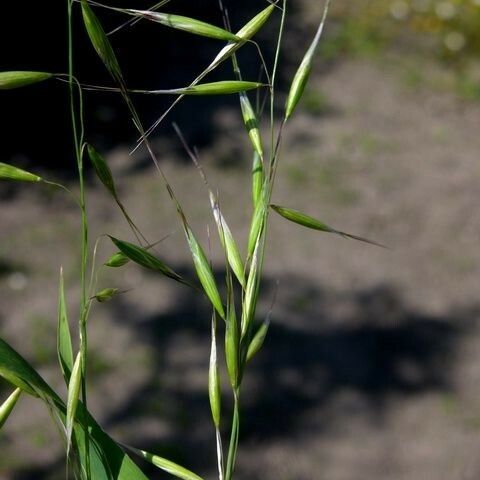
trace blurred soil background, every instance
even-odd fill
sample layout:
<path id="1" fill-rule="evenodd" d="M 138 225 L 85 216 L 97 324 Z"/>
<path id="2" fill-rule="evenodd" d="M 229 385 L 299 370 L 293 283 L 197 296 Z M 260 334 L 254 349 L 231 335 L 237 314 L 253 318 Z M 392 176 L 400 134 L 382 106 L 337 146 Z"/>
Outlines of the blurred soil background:
<path id="1" fill-rule="evenodd" d="M 336 0 L 313 76 L 297 115 L 287 128 L 274 202 L 305 211 L 338 228 L 386 243 L 390 251 L 303 229 L 272 215 L 262 300 L 257 320 L 264 317 L 278 288 L 270 332 L 263 350 L 253 362 L 245 380 L 238 480 L 326 480 L 472 480 L 480 478 L 480 160 L 480 2 L 472 0 Z M 96 304 L 90 319 L 89 409 L 115 439 L 168 456 L 208 478 L 215 478 L 215 452 L 206 387 L 210 326 L 209 305 L 186 289 L 129 264 L 118 271 L 101 269 L 98 286 L 130 290 L 107 304 Z M 64 395 L 65 391 L 56 361 L 56 311 L 59 268 L 64 267 L 71 324 L 76 324 L 79 268 L 79 216 L 74 204 L 62 192 L 29 185 L 19 187 L 0 186 L 0 335 L 25 356 Z M 206 191 L 171 128 L 171 120 L 177 121 L 191 145 L 197 146 L 211 184 L 219 190 L 222 209 L 231 226 L 245 245 L 250 214 L 250 151 L 235 96 L 229 98 L 184 100 L 154 137 L 154 146 L 198 236 L 208 245 L 207 224 L 214 233 Z M 156 249 L 171 266 L 189 276 L 194 276 L 173 206 L 144 151 L 128 156 L 136 135 L 120 101 L 114 95 L 87 93 L 87 136 L 106 156 L 118 182 L 121 196 L 131 215 L 151 242 L 170 234 Z M 3 160 L 75 186 L 65 87 L 58 82 L 0 94 Z M 157 25 L 140 24 L 112 37 L 130 86 L 165 88 L 186 85 L 218 51 L 218 43 L 171 33 Z M 0 479 L 51 480 L 64 478 L 64 448 L 44 406 L 24 396 L 0 435 Z M 65 14 L 61 2 L 46 13 L 43 2 L 8 2 L 2 19 L 0 68 L 65 71 Z M 322 1 L 292 1 L 281 65 L 278 106 L 281 110 L 288 84 L 321 16 Z M 90 176 L 88 199 L 92 240 L 105 233 L 132 240 L 130 232 L 102 186 Z M 78 76 L 87 83 L 109 83 L 79 24 L 76 31 Z M 216 1 L 192 2 L 177 0 L 169 10 L 221 23 Z M 237 27 L 265 5 L 261 0 L 226 3 Z M 138 100 L 146 123 L 153 121 L 169 103 L 164 98 L 143 98 Z M 253 49 L 240 57 L 247 79 L 259 76 Z M 219 279 L 223 274 L 221 249 L 212 233 L 211 254 Z M 276 24 L 273 20 L 261 37 L 270 62 Z M 115 250 L 103 237 L 98 250 L 99 264 Z M 121 18 L 100 12 L 106 25 L 117 26 Z M 225 381 L 224 419 L 229 415 L 231 398 Z M 144 466 L 151 479 L 167 476 Z M 229 66 L 211 78 L 230 78 Z M 3 399 L 11 389 L 2 383 L 0 394 Z"/>

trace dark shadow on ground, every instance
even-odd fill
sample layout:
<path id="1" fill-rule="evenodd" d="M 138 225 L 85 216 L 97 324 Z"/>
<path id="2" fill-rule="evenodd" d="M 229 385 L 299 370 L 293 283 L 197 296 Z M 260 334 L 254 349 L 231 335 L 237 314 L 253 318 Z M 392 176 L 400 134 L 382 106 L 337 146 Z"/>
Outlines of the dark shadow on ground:
<path id="1" fill-rule="evenodd" d="M 347 414 L 361 415 L 380 426 L 392 400 L 422 395 L 427 393 L 453 391 L 452 377 L 456 354 L 464 335 L 471 333 L 478 311 L 478 307 L 434 317 L 410 309 L 395 290 L 385 286 L 359 291 L 337 291 L 312 284 L 308 279 L 288 277 L 280 290 L 271 329 L 263 350 L 252 362 L 246 376 L 242 401 L 243 405 L 241 443 L 262 445 L 279 436 L 293 440 L 305 436 L 305 419 L 315 411 L 309 434 L 318 435 L 327 434 L 329 427 Z M 148 380 L 130 396 L 122 406 L 100 422 L 108 431 L 121 427 L 128 435 L 128 441 L 185 464 L 199 472 L 213 472 L 215 456 L 209 410 L 204 381 L 192 381 L 206 374 L 209 345 L 209 311 L 204 301 L 180 288 L 172 308 L 157 315 L 145 316 L 123 296 L 112 304 L 117 322 L 128 326 L 134 341 L 145 345 L 151 357 Z M 64 465 L 59 458 L 58 464 L 44 470 L 16 472 L 11 478 L 15 480 L 52 479 L 52 471 Z M 160 434 L 135 429 L 135 423 L 144 424 L 155 417 L 167 426 Z M 346 391 L 355 392 L 354 399 L 346 410 L 336 406 L 338 395 Z M 231 400 L 227 389 L 224 396 L 224 418 L 229 418 Z M 271 296 L 275 281 L 265 279 L 266 297 Z M 145 470 L 152 478 L 164 478 L 147 466 Z"/>

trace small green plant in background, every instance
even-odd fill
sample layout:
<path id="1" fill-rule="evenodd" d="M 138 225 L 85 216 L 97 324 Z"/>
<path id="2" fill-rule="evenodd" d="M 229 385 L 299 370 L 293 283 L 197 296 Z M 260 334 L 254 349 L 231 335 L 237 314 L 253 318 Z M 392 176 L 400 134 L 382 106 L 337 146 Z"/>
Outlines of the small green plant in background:
<path id="1" fill-rule="evenodd" d="M 211 318 L 205 319 L 205 328 L 211 332 L 209 372 L 205 384 L 210 401 L 219 480 L 231 480 L 234 474 L 241 424 L 241 400 L 242 382 L 248 371 L 249 362 L 259 353 L 268 334 L 271 314 L 258 323 L 256 309 L 261 290 L 270 211 L 304 227 L 374 244 L 369 240 L 343 232 L 292 208 L 271 204 L 282 143 L 282 133 L 292 118 L 305 90 L 325 24 L 330 0 L 326 0 L 317 31 L 292 80 L 280 122 L 274 117 L 274 109 L 278 107 L 276 87 L 279 62 L 288 10 L 288 1 L 267 2 L 252 19 L 233 34 L 228 13 L 220 1 L 225 25 L 215 27 L 200 20 L 164 12 L 162 8 L 171 2 L 164 0 L 148 10 L 124 9 L 86 0 L 67 0 L 69 27 L 69 68 L 66 74 L 24 71 L 0 73 L 0 89 L 7 90 L 54 79 L 66 82 L 70 95 L 70 107 L 75 159 L 78 169 L 78 193 L 73 193 L 64 186 L 8 164 L 0 163 L 0 179 L 33 184 L 50 184 L 67 191 L 79 207 L 81 227 L 80 309 L 77 320 L 78 342 L 72 341 L 74 326 L 68 317 L 62 270 L 59 285 L 57 347 L 59 365 L 68 391 L 63 399 L 14 348 L 0 338 L 0 376 L 15 389 L 0 408 L 0 427 L 7 420 L 21 394 L 30 395 L 44 402 L 61 428 L 66 451 L 67 465 L 78 479 L 141 480 L 147 478 L 130 456 L 140 457 L 173 476 L 188 480 L 200 480 L 199 475 L 167 459 L 135 447 L 119 444 L 102 429 L 88 411 L 88 366 L 91 362 L 88 345 L 88 322 L 95 303 L 110 301 L 123 292 L 109 286 L 98 287 L 98 270 L 104 266 L 115 269 L 132 262 L 181 284 L 178 288 L 191 288 L 211 304 Z M 188 214 L 181 205 L 150 144 L 149 137 L 177 103 L 192 95 L 221 95 L 238 94 L 240 111 L 252 149 L 252 216 L 245 256 L 222 211 L 215 190 L 210 185 L 195 150 L 191 148 L 176 125 L 176 131 L 188 154 L 198 170 L 208 192 L 212 213 L 225 259 L 225 279 L 219 279 L 214 275 L 209 258 L 190 225 Z M 139 135 L 138 147 L 146 148 L 175 209 L 190 252 L 197 279 L 183 277 L 161 259 L 160 246 L 146 238 L 129 215 L 119 196 L 111 170 L 103 157 L 85 140 L 83 120 L 83 88 L 119 93 L 124 100 Z M 119 59 L 93 7 L 110 9 L 128 16 L 127 24 L 141 20 L 157 22 L 160 28 L 172 28 L 183 34 L 208 36 L 224 43 L 216 57 L 189 85 L 169 90 L 135 90 L 126 84 Z M 118 239 L 115 235 L 99 237 L 93 245 L 89 233 L 83 163 L 88 160 L 131 228 L 133 240 Z M 85 86 L 74 75 L 73 15 L 81 15 L 89 41 L 114 81 L 114 86 Z M 170 95 L 175 97 L 171 105 L 150 128 L 144 128 L 133 99 L 133 95 Z M 243 78 L 236 52 L 247 45 L 254 45 L 254 57 L 263 68 L 263 81 L 250 81 Z M 266 22 L 276 19 L 279 23 L 274 59 L 266 59 L 253 38 Z M 223 404 L 229 396 L 221 392 L 220 378 L 225 371 L 229 379 L 233 412 L 232 419 L 225 419 Z M 233 78 L 211 83 L 203 79 L 225 62 L 231 63 Z M 96 260 L 97 243 L 102 240 L 111 241 L 116 251 L 98 267 Z M 254 91 L 267 107 L 255 109 L 248 95 L 249 89 Z M 223 356 L 227 362 L 224 370 L 218 363 Z M 230 434 L 225 438 L 226 425 Z M 219 287 L 222 280 L 226 289 Z"/>

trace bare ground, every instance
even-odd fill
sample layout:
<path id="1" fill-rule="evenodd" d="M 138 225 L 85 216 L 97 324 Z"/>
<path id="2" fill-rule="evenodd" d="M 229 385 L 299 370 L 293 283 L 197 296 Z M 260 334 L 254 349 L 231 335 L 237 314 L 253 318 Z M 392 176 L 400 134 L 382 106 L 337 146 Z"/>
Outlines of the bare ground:
<path id="1" fill-rule="evenodd" d="M 288 127 L 274 202 L 307 211 L 335 227 L 386 243 L 390 251 L 315 232 L 305 231 L 272 215 L 264 297 L 259 313 L 265 313 L 280 281 L 270 337 L 246 378 L 238 479 L 331 480 L 381 479 L 472 480 L 480 477 L 480 361 L 479 338 L 480 218 L 479 105 L 464 103 L 448 94 L 408 88 L 392 68 L 376 61 L 347 61 L 315 78 L 310 96 L 323 92 L 328 102 L 305 110 Z M 100 285 L 134 289 L 109 304 L 96 306 L 91 319 L 91 409 L 106 430 L 120 440 L 170 456 L 212 479 L 215 474 L 214 446 L 205 387 L 209 342 L 209 315 L 207 305 L 180 287 L 131 266 L 101 274 Z M 72 323 L 76 313 L 77 245 L 78 216 L 62 193 L 23 189 L 10 200 L 1 200 L 0 317 L 2 336 L 26 356 L 64 393 L 55 359 L 56 290 L 59 266 L 65 267 Z M 126 148 L 119 148 L 107 157 L 121 184 L 121 194 L 134 218 L 152 240 L 177 231 L 157 249 L 171 265 L 191 275 L 187 252 L 172 207 L 155 174 L 142 158 L 129 159 Z M 24 397 L 0 437 L 0 479 L 63 479 L 62 445 L 43 407 Z M 218 142 L 200 152 L 212 184 L 219 188 L 222 206 L 232 228 L 245 238 L 248 226 L 249 168 L 239 113 L 225 110 L 215 120 L 219 134 Z M 158 140 L 157 149 L 198 234 L 206 244 L 205 222 L 211 223 L 203 184 L 174 141 Z M 101 187 L 94 181 L 89 202 L 93 234 L 109 233 L 131 238 Z M 216 241 L 212 240 L 212 254 L 219 276 L 222 257 Z M 104 239 L 99 252 L 100 261 L 114 250 Z M 225 419 L 229 411 L 230 398 L 225 387 Z M 164 476 L 150 472 L 152 479 Z"/>

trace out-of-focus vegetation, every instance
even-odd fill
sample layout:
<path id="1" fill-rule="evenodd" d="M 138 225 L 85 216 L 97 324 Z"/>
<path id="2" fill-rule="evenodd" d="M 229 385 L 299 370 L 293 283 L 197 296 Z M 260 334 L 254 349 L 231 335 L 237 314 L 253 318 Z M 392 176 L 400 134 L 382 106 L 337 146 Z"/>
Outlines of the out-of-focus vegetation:
<path id="1" fill-rule="evenodd" d="M 399 53 L 405 58 L 432 61 L 450 74 L 450 82 L 438 82 L 443 86 L 447 83 L 458 91 L 464 97 L 480 99 L 480 0 L 361 0 L 353 1 L 339 0 L 334 6 L 332 17 L 335 21 L 328 41 L 323 43 L 323 53 L 328 59 L 346 54 L 375 55 L 383 53 L 387 50 Z"/>

